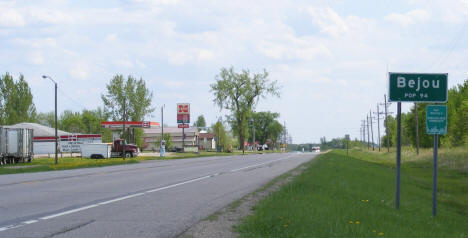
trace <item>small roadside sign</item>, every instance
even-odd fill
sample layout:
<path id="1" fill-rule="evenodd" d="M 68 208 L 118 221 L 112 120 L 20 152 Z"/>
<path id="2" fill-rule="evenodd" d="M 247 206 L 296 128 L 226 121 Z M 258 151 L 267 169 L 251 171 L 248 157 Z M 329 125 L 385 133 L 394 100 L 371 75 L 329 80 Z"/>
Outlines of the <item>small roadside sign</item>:
<path id="1" fill-rule="evenodd" d="M 189 128 L 189 124 L 178 124 L 178 128 Z"/>
<path id="2" fill-rule="evenodd" d="M 434 134 L 445 135 L 447 132 L 447 106 L 445 105 L 428 105 L 426 108 L 426 133 L 429 134 Z"/>
<path id="3" fill-rule="evenodd" d="M 436 217 L 437 203 L 437 168 L 438 168 L 437 164 L 439 135 L 445 135 L 447 132 L 447 105 L 427 105 L 426 110 L 426 133 L 434 135 L 433 162 L 433 188 L 432 215 Z"/>
<path id="4" fill-rule="evenodd" d="M 389 101 L 400 102 L 447 102 L 447 84 L 448 74 L 444 73 L 440 74 L 416 73 L 389 73 Z"/>

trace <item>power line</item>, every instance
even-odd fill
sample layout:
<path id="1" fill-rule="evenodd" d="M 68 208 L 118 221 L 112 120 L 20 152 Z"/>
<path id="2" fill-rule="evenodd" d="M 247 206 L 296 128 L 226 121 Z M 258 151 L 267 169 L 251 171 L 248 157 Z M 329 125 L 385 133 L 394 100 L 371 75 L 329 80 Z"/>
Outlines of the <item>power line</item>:
<path id="1" fill-rule="evenodd" d="M 87 108 L 80 103 L 68 95 L 68 94 L 61 90 L 62 89 L 58 87 L 59 92 L 64 96 L 74 103 L 78 105 L 83 109 L 85 109 Z"/>
<path id="2" fill-rule="evenodd" d="M 436 65 L 441 66 L 446 62 L 446 60 L 450 55 L 453 51 L 460 40 L 464 34 L 465 30 L 465 29 L 468 25 L 468 21 L 466 21 L 461 28 L 458 34 L 454 37 L 449 45 L 440 56 L 441 57 L 436 58 L 436 59 L 431 65 L 428 69 L 429 71 L 434 69 Z"/>

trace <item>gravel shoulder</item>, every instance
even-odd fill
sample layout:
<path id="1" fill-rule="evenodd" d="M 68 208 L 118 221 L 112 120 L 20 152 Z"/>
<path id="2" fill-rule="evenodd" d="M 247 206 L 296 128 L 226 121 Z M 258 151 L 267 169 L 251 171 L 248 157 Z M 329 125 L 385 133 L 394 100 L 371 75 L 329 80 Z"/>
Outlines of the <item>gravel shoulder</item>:
<path id="1" fill-rule="evenodd" d="M 224 237 L 228 238 L 235 237 L 239 235 L 233 228 L 238 224 L 242 222 L 242 220 L 253 213 L 252 207 L 254 207 L 262 200 L 272 193 L 278 190 L 285 184 L 289 182 L 298 175 L 307 167 L 309 163 L 305 163 L 286 173 L 274 179 L 263 187 L 249 194 L 214 213 L 190 228 L 177 237 L 182 238 L 215 238 Z"/>

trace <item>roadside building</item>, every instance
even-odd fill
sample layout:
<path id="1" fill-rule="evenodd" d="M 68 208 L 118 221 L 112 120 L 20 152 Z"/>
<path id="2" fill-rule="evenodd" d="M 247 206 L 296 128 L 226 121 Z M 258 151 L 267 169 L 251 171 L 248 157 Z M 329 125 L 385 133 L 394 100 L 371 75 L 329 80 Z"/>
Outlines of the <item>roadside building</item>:
<path id="1" fill-rule="evenodd" d="M 143 149 L 148 150 L 159 151 L 159 146 L 158 142 L 160 141 L 162 129 L 161 127 L 157 128 L 143 128 L 144 136 L 145 148 Z M 172 144 L 175 150 L 180 150 L 182 147 L 183 137 L 182 128 L 174 127 L 164 127 L 164 134 L 170 134 L 171 138 Z M 185 129 L 185 151 L 189 151 L 191 148 L 198 149 L 198 137 L 199 135 L 197 127 L 190 127 Z M 171 149 L 170 147 L 166 149 Z"/>
<path id="2" fill-rule="evenodd" d="M 135 143 L 135 128 L 159 128 L 160 126 L 159 122 L 143 121 L 126 121 L 125 123 L 125 127 L 129 134 L 127 138 L 126 137 L 128 143 L 129 142 Z M 112 141 L 117 140 L 115 139 L 120 139 L 122 132 L 124 124 L 122 121 L 103 121 L 105 122 L 101 122 L 101 127 L 110 129 L 112 133 Z"/>
<path id="3" fill-rule="evenodd" d="M 33 130 L 33 152 L 35 155 L 40 154 L 55 154 L 55 128 L 53 128 L 35 123 L 20 123 L 13 125 L 3 127 L 8 128 L 24 128 Z M 59 152 L 80 152 L 80 148 L 79 145 L 85 143 L 102 143 L 101 134 L 81 134 L 71 133 L 59 130 L 57 132 L 59 139 Z"/>
<path id="4" fill-rule="evenodd" d="M 199 146 L 200 150 L 215 150 L 216 148 L 215 134 L 213 133 L 209 133 L 205 131 L 200 131 L 199 136 Z"/>

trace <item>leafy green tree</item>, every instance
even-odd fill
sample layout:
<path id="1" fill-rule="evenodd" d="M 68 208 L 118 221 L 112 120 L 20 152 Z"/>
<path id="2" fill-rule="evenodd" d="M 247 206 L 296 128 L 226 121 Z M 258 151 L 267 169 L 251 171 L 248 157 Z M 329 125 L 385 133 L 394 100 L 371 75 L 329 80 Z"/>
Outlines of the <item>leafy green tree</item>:
<path id="1" fill-rule="evenodd" d="M 54 127 L 55 125 L 55 114 L 52 110 L 52 112 L 41 113 L 43 112 L 37 114 L 36 117 L 36 123 L 38 123 L 42 125 L 50 127 Z"/>
<path id="2" fill-rule="evenodd" d="M 33 102 L 33 96 L 30 89 L 28 83 L 24 80 L 24 76 L 20 74 L 19 80 L 15 81 L 12 76 L 8 73 L 1 76 L 0 85 L 0 123 L 9 125 L 18 123 L 23 122 L 35 122 L 36 110 L 35 106 Z"/>
<path id="3" fill-rule="evenodd" d="M 381 141 L 383 146 L 385 146 L 386 147 L 388 142 L 389 142 L 391 148 L 395 143 L 394 140 L 395 140 L 396 134 L 396 120 L 394 117 L 390 116 L 389 115 L 385 121 L 384 120 L 384 125 L 388 125 L 388 134 L 387 134 L 383 136 Z M 387 137 L 389 137 L 388 141 L 387 139 Z M 385 129 L 384 130 L 385 132 Z"/>
<path id="4" fill-rule="evenodd" d="M 80 112 L 73 112 L 70 110 L 65 110 L 60 116 L 60 118 L 58 122 L 58 128 L 65 131 L 73 133 L 81 133 L 83 130 L 85 126 L 81 119 L 81 115 Z"/>
<path id="5" fill-rule="evenodd" d="M 90 110 L 84 109 L 81 114 L 81 122 L 82 120 L 83 128 L 82 133 L 86 133 L 90 134 L 101 133 L 102 129 L 101 124 L 101 122 L 106 120 L 105 116 L 101 108 L 99 108 L 95 110 Z"/>
<path id="6" fill-rule="evenodd" d="M 166 147 L 164 148 L 168 149 L 173 148 L 173 143 L 171 135 L 169 133 L 165 133 L 164 135 L 164 139 L 166 142 Z M 158 148 L 160 147 L 161 139 L 161 137 L 159 137 L 155 143 L 154 141 L 154 145 Z"/>
<path id="7" fill-rule="evenodd" d="M 107 93 L 102 95 L 101 98 L 104 104 L 104 112 L 115 121 L 120 121 L 124 120 L 124 113 L 125 115 L 125 119 L 133 121 L 142 121 L 146 115 L 147 115 L 155 110 L 151 106 L 152 95 L 154 94 L 147 89 L 144 79 L 136 80 L 133 76 L 129 75 L 125 81 L 123 75 L 116 75 L 111 79 L 110 83 L 106 85 Z"/>
<path id="8" fill-rule="evenodd" d="M 447 124 L 448 122 L 447 134 L 446 138 L 442 138 L 442 140 L 445 144 L 449 144 L 451 146 L 459 146 L 468 144 L 468 80 L 465 80 L 464 83 L 453 88 L 448 90 L 447 115 L 448 119 Z"/>
<path id="9" fill-rule="evenodd" d="M 268 75 L 267 71 L 257 74 L 251 74 L 248 70 L 244 70 L 240 73 L 235 73 L 233 67 L 228 69 L 222 68 L 220 73 L 216 77 L 216 83 L 210 85 L 214 96 L 214 103 L 218 105 L 220 109 L 226 109 L 231 112 L 230 121 L 232 129 L 238 138 L 241 149 L 244 150 L 244 142 L 246 138 L 248 129 L 247 124 L 249 114 L 253 111 L 260 98 L 264 98 L 268 95 L 280 96 L 278 85 L 276 81 L 271 82 L 267 79 Z"/>
<path id="10" fill-rule="evenodd" d="M 203 115 L 200 115 L 194 123 L 193 126 L 198 127 L 206 127 L 206 123 L 205 119 Z"/>
<path id="11" fill-rule="evenodd" d="M 142 79 L 136 80 L 133 76 L 129 75 L 125 81 L 123 75 L 115 75 L 111 80 L 109 84 L 106 85 L 107 93 L 100 96 L 104 105 L 104 114 L 115 121 L 142 121 L 146 115 L 147 115 L 155 110 L 151 106 L 151 104 L 153 93 L 147 89 L 145 81 Z M 143 131 L 140 129 L 136 129 L 134 136 L 135 143 L 141 148 L 143 145 Z M 128 138 L 129 131 L 123 132 L 123 138 Z"/>
<path id="12" fill-rule="evenodd" d="M 269 112 L 258 112 L 252 113 L 251 120 L 253 124 L 250 128 L 250 134 L 249 138 L 252 138 L 249 142 L 253 142 L 253 130 L 252 126 L 255 127 L 255 139 L 261 143 L 261 144 L 265 144 L 269 138 L 275 145 L 278 140 L 280 136 L 284 129 L 282 125 L 277 120 L 279 113 L 274 113 L 267 111 Z"/>
<path id="13" fill-rule="evenodd" d="M 426 109 L 427 103 L 418 103 L 416 112 L 414 105 L 409 112 L 404 114 L 405 115 L 401 117 L 406 119 L 401 123 L 404 123 L 405 133 L 404 137 L 407 139 L 408 143 L 414 147 L 416 147 L 416 120 L 415 114 L 418 113 L 418 128 L 419 142 L 419 146 L 425 148 L 429 148 L 433 146 L 433 140 L 432 136 L 426 133 L 426 123 L 425 119 L 426 115 Z"/>
<path id="14" fill-rule="evenodd" d="M 225 128 L 223 124 L 219 121 L 217 122 L 211 126 L 216 138 L 216 146 L 220 146 L 223 150 L 228 148 L 228 145 L 229 141 L 227 137 L 227 133 Z"/>

